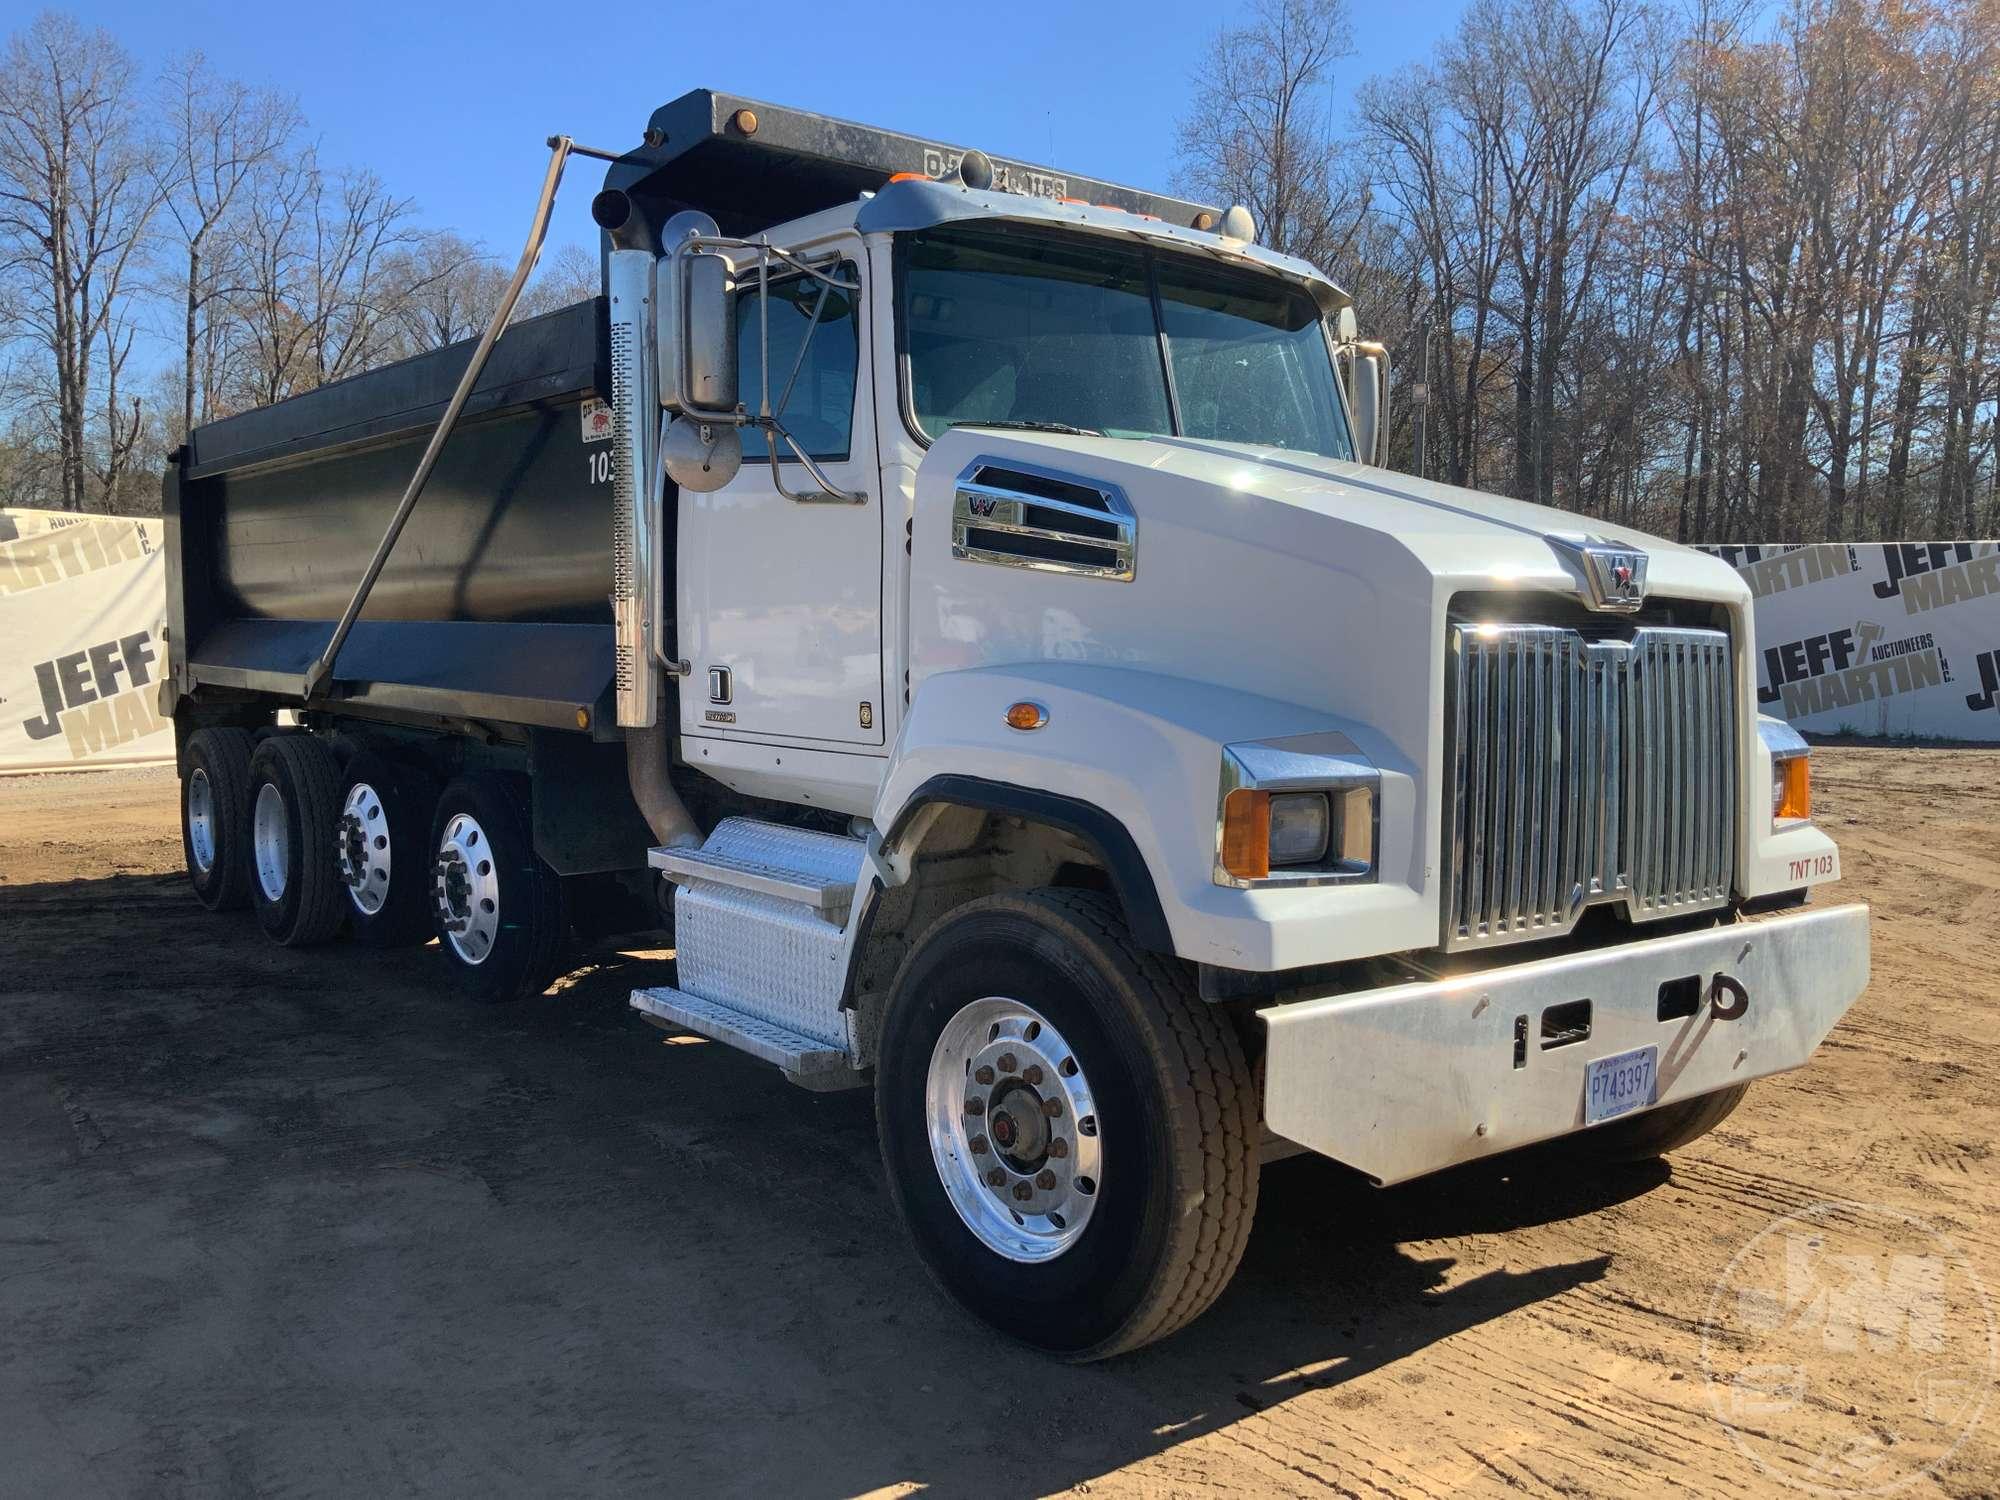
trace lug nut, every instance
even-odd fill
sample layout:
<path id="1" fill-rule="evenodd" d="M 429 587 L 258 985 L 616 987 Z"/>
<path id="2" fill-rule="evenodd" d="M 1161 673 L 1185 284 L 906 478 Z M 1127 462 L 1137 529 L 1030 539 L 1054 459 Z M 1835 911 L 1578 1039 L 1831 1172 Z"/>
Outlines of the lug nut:
<path id="1" fill-rule="evenodd" d="M 1013 1197 L 1020 1202 L 1027 1202 L 1032 1196 L 1032 1189 L 1028 1183 L 1023 1182 L 1015 1184 L 1013 1191 Z"/>
<path id="2" fill-rule="evenodd" d="M 1044 1190 L 1052 1189 L 1058 1184 L 1055 1174 L 1051 1171 L 1045 1169 L 1037 1175 L 1035 1180 L 1038 1187 Z"/>
<path id="3" fill-rule="evenodd" d="M 993 1068 L 989 1066 L 981 1066 L 976 1070 L 974 1075 L 975 1081 L 983 1085 L 989 1085 L 994 1082 L 995 1076 Z"/>
<path id="4" fill-rule="evenodd" d="M 1042 1068 L 1037 1065 L 1031 1065 L 1022 1073 L 1023 1081 L 1031 1087 L 1038 1087 L 1043 1081 L 1045 1076 Z"/>
<path id="5" fill-rule="evenodd" d="M 972 1138 L 969 1143 L 971 1151 L 975 1154 L 985 1155 L 989 1149 L 989 1144 L 984 1134 Z"/>
<path id="6" fill-rule="evenodd" d="M 1048 1144 L 1048 1156 L 1057 1159 L 1063 1159 L 1068 1156 L 1069 1150 L 1066 1140 L 1057 1137 Z"/>
<path id="7" fill-rule="evenodd" d="M 997 1061 L 1000 1071 L 1004 1073 L 1011 1073 L 1015 1071 L 1017 1064 L 1017 1058 L 1010 1052 L 1001 1054 Z"/>
<path id="8" fill-rule="evenodd" d="M 1055 1098 L 1050 1098 L 1043 1101 L 1042 1106 L 1043 1113 L 1049 1118 L 1059 1118 L 1063 1111 L 1061 1101 Z"/>
<path id="9" fill-rule="evenodd" d="M 996 1167 L 987 1172 L 986 1180 L 989 1185 L 997 1188 L 1003 1185 L 1006 1179 L 1006 1174 L 1003 1169 Z"/>
<path id="10" fill-rule="evenodd" d="M 982 1115 L 985 1110 L 985 1101 L 976 1097 L 966 1099 L 965 1111 L 968 1115 L 977 1116 Z"/>

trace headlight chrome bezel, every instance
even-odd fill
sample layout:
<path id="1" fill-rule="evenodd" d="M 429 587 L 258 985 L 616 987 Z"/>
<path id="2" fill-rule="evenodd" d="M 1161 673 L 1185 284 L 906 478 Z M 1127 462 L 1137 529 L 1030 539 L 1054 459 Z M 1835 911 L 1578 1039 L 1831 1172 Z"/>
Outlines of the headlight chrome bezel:
<path id="1" fill-rule="evenodd" d="M 1260 741 L 1239 742 L 1223 746 L 1216 824 L 1214 884 L 1237 889 L 1268 889 L 1368 883 L 1379 878 L 1380 772 L 1343 734 L 1325 732 Z M 1301 795 L 1319 795 L 1328 802 L 1326 849 L 1315 858 L 1292 864 L 1269 863 L 1271 801 Z M 1261 868 L 1243 856 L 1261 835 L 1266 863 Z"/>

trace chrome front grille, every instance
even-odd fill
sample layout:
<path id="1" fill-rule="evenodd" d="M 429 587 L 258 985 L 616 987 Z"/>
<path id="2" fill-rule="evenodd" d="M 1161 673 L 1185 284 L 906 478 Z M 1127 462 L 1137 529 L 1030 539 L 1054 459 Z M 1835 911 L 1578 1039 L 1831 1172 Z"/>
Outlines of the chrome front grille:
<path id="1" fill-rule="evenodd" d="M 1736 737 L 1730 644 L 1724 631 L 1642 627 L 1625 639 L 1593 640 L 1566 628 L 1506 624 L 1453 626 L 1450 633 L 1448 747 L 1455 763 L 1446 812 L 1449 863 L 1443 941 L 1449 951 L 1565 934 L 1589 904 L 1622 900 L 1635 921 L 1723 906 L 1733 879 L 1736 814 Z"/>

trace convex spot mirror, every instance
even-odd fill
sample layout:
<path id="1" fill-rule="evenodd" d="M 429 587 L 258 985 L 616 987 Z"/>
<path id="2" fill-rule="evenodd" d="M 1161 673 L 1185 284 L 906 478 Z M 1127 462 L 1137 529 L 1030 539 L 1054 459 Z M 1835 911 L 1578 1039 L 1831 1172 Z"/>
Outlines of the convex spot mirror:
<path id="1" fill-rule="evenodd" d="M 739 429 L 731 422 L 702 420 L 699 416 L 684 413 L 671 420 L 662 442 L 661 463 L 667 475 L 679 489 L 700 494 L 720 489 L 732 481 L 741 469 L 743 453 Z"/>

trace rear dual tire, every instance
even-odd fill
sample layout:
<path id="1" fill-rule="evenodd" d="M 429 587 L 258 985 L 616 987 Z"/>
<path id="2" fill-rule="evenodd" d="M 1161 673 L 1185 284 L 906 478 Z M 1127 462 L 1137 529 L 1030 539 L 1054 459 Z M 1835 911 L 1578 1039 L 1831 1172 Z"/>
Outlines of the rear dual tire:
<path id="1" fill-rule="evenodd" d="M 357 944 L 384 949 L 422 944 L 433 935 L 434 925 L 430 897 L 429 825 L 436 798 L 436 784 L 418 768 L 396 763 L 373 751 L 361 751 L 350 760 L 344 780 L 335 846 L 336 861 L 345 889 L 350 926 Z"/>
<path id="2" fill-rule="evenodd" d="M 250 903 L 249 779 L 254 740 L 248 731 L 236 728 L 209 728 L 191 734 L 184 748 L 181 769 L 181 809 L 185 865 L 196 897 L 210 911 L 239 910 Z"/>
<path id="3" fill-rule="evenodd" d="M 440 945 L 462 991 L 481 1002 L 500 1003 L 542 993 L 556 974 L 565 927 L 560 878 L 535 854 L 526 787 L 519 779 L 495 773 L 474 773 L 451 782 L 437 802 L 429 843 L 431 852 L 430 891 Z"/>
<path id="4" fill-rule="evenodd" d="M 281 946 L 311 946 L 332 939 L 345 920 L 348 906 L 335 857 L 335 836 L 339 820 L 341 779 L 331 750 L 308 733 L 273 734 L 257 745 L 249 764 L 250 899 L 260 927 Z"/>

